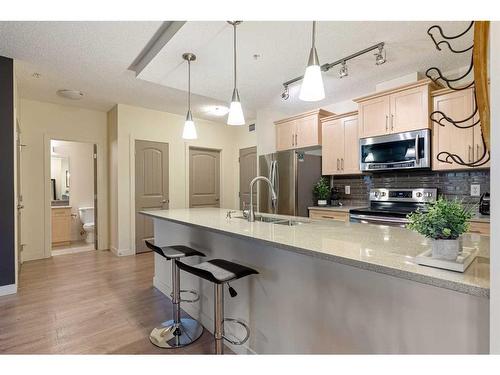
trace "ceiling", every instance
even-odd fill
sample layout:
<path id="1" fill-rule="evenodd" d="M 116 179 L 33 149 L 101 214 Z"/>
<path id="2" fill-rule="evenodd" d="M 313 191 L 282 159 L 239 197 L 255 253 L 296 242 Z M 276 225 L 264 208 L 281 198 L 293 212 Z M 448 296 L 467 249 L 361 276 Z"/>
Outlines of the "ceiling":
<path id="1" fill-rule="evenodd" d="M 186 91 L 187 68 L 180 55 L 185 52 L 194 52 L 198 58 L 192 65 L 193 113 L 195 117 L 224 121 L 207 113 L 206 106 L 227 103 L 231 95 L 233 82 L 232 61 L 232 28 L 224 21 L 199 22 L 194 21 L 185 23 L 136 76 L 128 68 L 141 53 L 161 26 L 162 22 L 0 22 L 0 54 L 18 59 L 17 74 L 22 97 L 67 104 L 69 100 L 58 97 L 55 92 L 62 88 L 82 90 L 86 94 L 84 99 L 70 104 L 101 110 L 108 110 L 117 102 L 183 114 L 186 110 Z M 324 75 L 326 98 L 323 102 L 309 103 L 299 101 L 297 97 L 298 84 L 291 89 L 289 100 L 283 101 L 280 96 L 283 82 L 303 74 L 311 41 L 311 22 L 297 22 L 247 21 L 238 26 L 238 84 L 241 98 L 247 119 L 255 118 L 257 109 L 271 107 L 284 113 L 294 113 L 345 100 L 373 91 L 377 83 L 418 71 L 423 72 L 431 66 L 437 65 L 445 71 L 463 67 L 469 63 L 469 54 L 454 55 L 446 51 L 437 51 L 426 32 L 433 22 L 317 22 L 317 48 L 321 63 L 331 62 L 381 41 L 386 42 L 387 64 L 375 66 L 373 53 L 369 53 L 348 63 L 349 77 L 342 79 L 337 78 L 338 69 L 334 68 Z M 446 34 L 458 33 L 466 28 L 468 22 L 439 22 Z M 31 76 L 35 71 L 42 75 L 38 79 Z M 465 43 L 471 42 L 470 36 Z"/>

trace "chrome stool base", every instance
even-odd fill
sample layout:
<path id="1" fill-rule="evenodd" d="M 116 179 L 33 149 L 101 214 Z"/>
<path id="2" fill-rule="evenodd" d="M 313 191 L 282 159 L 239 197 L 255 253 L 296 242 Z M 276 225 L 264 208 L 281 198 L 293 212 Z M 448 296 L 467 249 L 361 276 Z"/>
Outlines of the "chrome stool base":
<path id="1" fill-rule="evenodd" d="M 179 348 L 190 344 L 198 339 L 203 332 L 203 326 L 196 320 L 188 318 L 181 318 L 179 324 L 175 324 L 173 320 L 166 321 L 160 326 L 153 329 L 149 337 L 152 344 L 162 348 Z"/>

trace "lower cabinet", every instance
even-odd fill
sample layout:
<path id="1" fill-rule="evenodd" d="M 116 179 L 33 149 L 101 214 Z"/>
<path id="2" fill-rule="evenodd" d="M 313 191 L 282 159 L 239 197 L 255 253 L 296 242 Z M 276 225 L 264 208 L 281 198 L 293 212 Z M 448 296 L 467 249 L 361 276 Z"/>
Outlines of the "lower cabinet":
<path id="1" fill-rule="evenodd" d="M 71 207 L 53 207 L 52 210 L 51 226 L 52 228 L 52 246 L 60 246 L 69 245 L 71 241 Z"/>
<path id="2" fill-rule="evenodd" d="M 309 218 L 314 219 L 332 220 L 337 221 L 348 222 L 349 220 L 349 213 L 347 212 L 329 210 L 315 209 L 309 209 Z"/>
<path id="3" fill-rule="evenodd" d="M 484 235 L 490 235 L 490 223 L 488 222 L 471 220 L 470 223 L 469 233 L 476 233 Z"/>

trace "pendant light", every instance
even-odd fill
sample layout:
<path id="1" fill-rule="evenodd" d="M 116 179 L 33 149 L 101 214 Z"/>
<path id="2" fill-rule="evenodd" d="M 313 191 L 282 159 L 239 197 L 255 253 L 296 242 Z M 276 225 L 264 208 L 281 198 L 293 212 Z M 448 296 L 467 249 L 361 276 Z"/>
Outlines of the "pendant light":
<path id="1" fill-rule="evenodd" d="M 325 95 L 322 77 L 321 69 L 315 45 L 316 21 L 313 21 L 312 34 L 312 45 L 309 56 L 308 63 L 303 79 L 300 91 L 299 98 L 304 101 L 318 101 L 324 99 Z"/>
<path id="2" fill-rule="evenodd" d="M 227 123 L 229 125 L 244 125 L 245 121 L 240 100 L 239 93 L 237 87 L 237 73 L 236 66 L 237 68 L 236 45 L 236 26 L 240 24 L 243 21 L 226 21 L 233 26 L 233 41 L 234 63 L 234 85 L 228 118 Z"/>
<path id="3" fill-rule="evenodd" d="M 190 80 L 190 65 L 191 61 L 196 61 L 196 56 L 192 53 L 184 53 L 181 57 L 188 62 L 188 109 L 184 126 L 182 138 L 188 140 L 197 139 L 197 133 L 195 125 L 192 116 L 190 105 L 191 101 Z"/>

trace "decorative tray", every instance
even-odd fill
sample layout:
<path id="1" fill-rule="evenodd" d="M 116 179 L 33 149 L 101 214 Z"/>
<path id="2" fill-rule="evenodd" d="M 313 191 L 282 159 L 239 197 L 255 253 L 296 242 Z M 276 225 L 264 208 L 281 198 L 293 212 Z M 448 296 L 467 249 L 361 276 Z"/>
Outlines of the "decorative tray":
<path id="1" fill-rule="evenodd" d="M 473 262 L 477 255 L 477 249 L 468 247 L 464 247 L 462 252 L 455 261 L 451 260 L 440 259 L 432 258 L 432 250 L 430 249 L 423 252 L 415 257 L 416 264 L 423 265 L 438 268 L 460 272 L 465 272 L 469 265 Z"/>

